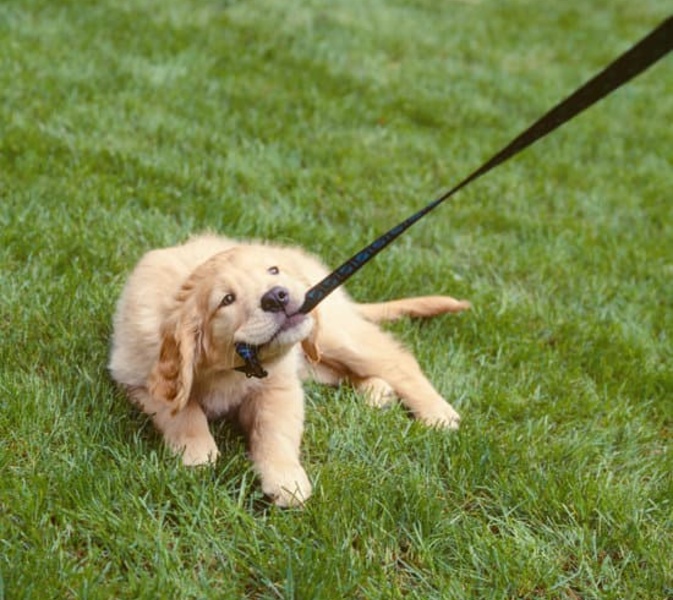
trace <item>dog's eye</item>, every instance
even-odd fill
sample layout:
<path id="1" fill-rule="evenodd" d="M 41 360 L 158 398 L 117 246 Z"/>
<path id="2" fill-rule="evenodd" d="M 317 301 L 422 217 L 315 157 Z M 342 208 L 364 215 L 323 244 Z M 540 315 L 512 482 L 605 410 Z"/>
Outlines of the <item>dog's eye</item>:
<path id="1" fill-rule="evenodd" d="M 275 275 L 279 274 L 279 269 L 277 266 L 273 266 L 268 269 L 268 273 Z"/>
<path id="2" fill-rule="evenodd" d="M 231 304 L 235 301 L 236 297 L 233 293 L 228 293 L 223 297 L 221 301 L 220 306 L 227 306 Z"/>

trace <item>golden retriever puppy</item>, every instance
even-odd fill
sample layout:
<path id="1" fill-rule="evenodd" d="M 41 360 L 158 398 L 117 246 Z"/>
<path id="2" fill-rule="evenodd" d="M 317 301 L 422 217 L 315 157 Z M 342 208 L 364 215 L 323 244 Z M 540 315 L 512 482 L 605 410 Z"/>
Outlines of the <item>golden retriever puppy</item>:
<path id="1" fill-rule="evenodd" d="M 206 234 L 174 247 L 150 251 L 140 260 L 124 288 L 115 315 L 110 365 L 112 377 L 153 421 L 170 448 L 181 454 L 185 465 L 198 465 L 215 461 L 219 453 L 207 421 L 222 416 L 236 416 L 247 436 L 250 456 L 260 478 L 263 492 L 281 506 L 298 505 L 310 496 L 312 487 L 300 461 L 300 443 L 303 430 L 304 406 L 301 380 L 310 377 L 327 384 L 351 383 L 365 394 L 371 404 L 382 405 L 395 396 L 423 423 L 452 429 L 458 426 L 459 416 L 428 382 L 413 356 L 375 324 L 407 315 L 424 317 L 468 309 L 469 303 L 444 296 L 403 299 L 376 304 L 357 304 L 341 289 L 336 290 L 309 315 L 297 314 L 308 288 L 330 272 L 319 261 L 298 249 L 257 243 L 245 243 Z M 235 369 L 243 364 L 234 347 L 241 342 L 259 347 L 259 357 L 269 376 L 261 379 L 249 378 Z"/>

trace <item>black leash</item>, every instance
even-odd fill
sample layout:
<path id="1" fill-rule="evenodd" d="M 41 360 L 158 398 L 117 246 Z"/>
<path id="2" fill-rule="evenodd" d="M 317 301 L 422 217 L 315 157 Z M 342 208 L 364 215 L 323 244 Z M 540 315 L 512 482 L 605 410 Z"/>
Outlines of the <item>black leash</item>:
<path id="1" fill-rule="evenodd" d="M 616 59 L 603 70 L 564 100 L 559 103 L 484 164 L 447 192 L 376 239 L 307 291 L 304 301 L 298 312 L 306 315 L 332 292 L 347 280 L 415 223 L 468 184 L 556 129 L 647 69 L 673 49 L 673 16 L 671 16 L 630 49 Z M 241 343 L 236 345 L 236 350 L 246 364 L 238 369 L 250 377 L 263 377 L 267 375 L 257 358 L 256 347 Z"/>

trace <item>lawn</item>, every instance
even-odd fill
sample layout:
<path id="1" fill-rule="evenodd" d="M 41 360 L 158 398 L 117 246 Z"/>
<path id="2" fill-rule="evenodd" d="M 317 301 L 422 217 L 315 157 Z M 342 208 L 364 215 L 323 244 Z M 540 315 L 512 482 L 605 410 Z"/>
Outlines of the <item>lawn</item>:
<path id="1" fill-rule="evenodd" d="M 377 412 L 348 390 L 307 386 L 307 418 L 302 457 L 316 492 L 304 509 L 280 510 L 265 503 L 237 432 L 224 423 L 213 425 L 223 456 L 214 468 L 187 470 L 165 449 L 150 423 L 115 390 L 106 371 L 112 312 L 126 275 L 143 252 L 206 230 L 300 244 L 334 265 L 463 178 L 528 125 L 668 16 L 665 0 L 531 2 L 527 0 L 285 0 L 3 0 L 0 17 L 0 599 L 445 598 L 673 599 L 673 145 L 673 56 L 667 58 L 583 115 L 469 187 L 406 234 L 347 284 L 356 299 L 375 300 L 415 294 L 446 293 L 473 301 L 471 313 L 424 322 L 402 322 L 390 328 L 415 352 L 429 377 L 464 417 L 458 433 L 425 429 L 397 408 Z"/>

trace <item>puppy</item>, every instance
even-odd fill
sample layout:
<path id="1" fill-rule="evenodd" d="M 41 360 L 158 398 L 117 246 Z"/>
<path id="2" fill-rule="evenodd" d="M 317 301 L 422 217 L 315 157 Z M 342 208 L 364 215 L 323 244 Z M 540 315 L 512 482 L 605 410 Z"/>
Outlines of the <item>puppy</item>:
<path id="1" fill-rule="evenodd" d="M 370 404 L 380 406 L 397 396 L 415 417 L 429 425 L 452 429 L 458 427 L 459 415 L 434 389 L 422 372 L 413 356 L 375 324 L 406 315 L 424 317 L 465 310 L 470 304 L 445 296 L 418 297 L 374 304 L 357 304 L 338 288 L 309 315 L 297 314 L 307 289 L 330 272 L 319 261 L 298 249 L 257 243 L 243 243 L 207 234 L 175 247 L 150 251 L 141 259 L 126 284 L 116 310 L 109 368 L 113 379 L 125 389 L 130 399 L 149 415 L 171 449 L 180 454 L 185 465 L 198 465 L 216 461 L 219 451 L 209 430 L 208 419 L 235 415 L 247 436 L 250 456 L 261 481 L 262 491 L 281 507 L 302 504 L 313 490 L 299 459 L 304 417 L 302 379 L 310 378 L 333 386 L 347 381 L 364 394 Z M 251 379 L 235 369 L 243 363 L 234 350 L 239 341 L 259 347 L 259 358 L 269 376 L 262 379 Z"/>

